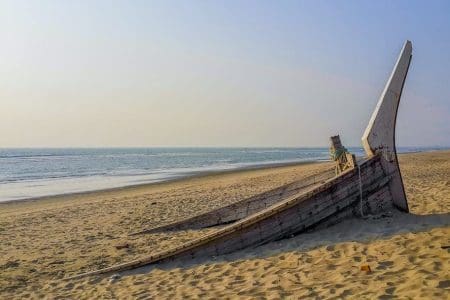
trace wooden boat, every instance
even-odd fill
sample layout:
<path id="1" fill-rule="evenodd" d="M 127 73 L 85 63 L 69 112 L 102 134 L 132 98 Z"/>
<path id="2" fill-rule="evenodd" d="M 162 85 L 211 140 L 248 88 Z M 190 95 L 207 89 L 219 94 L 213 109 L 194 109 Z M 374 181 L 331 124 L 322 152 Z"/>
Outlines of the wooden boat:
<path id="1" fill-rule="evenodd" d="M 192 229 L 227 224 L 218 230 L 174 248 L 125 263 L 71 277 L 76 278 L 86 276 L 113 273 L 138 268 L 146 265 L 166 262 L 174 260 L 190 260 L 197 257 L 211 257 L 225 254 L 249 247 L 253 247 L 294 235 L 319 227 L 330 225 L 352 216 L 360 217 L 369 214 L 375 214 L 394 208 L 408 213 L 408 206 L 397 158 L 395 143 L 395 130 L 398 107 L 412 56 L 412 46 L 410 41 L 406 41 L 362 138 L 362 142 L 367 156 L 357 161 L 353 155 L 347 152 L 341 144 L 338 136 L 331 138 L 331 147 L 336 163 L 336 172 L 328 170 L 302 182 L 295 182 L 236 203 L 184 221 L 135 233 L 142 234 L 169 230 Z"/>
<path id="2" fill-rule="evenodd" d="M 231 204 L 181 221 L 153 228 L 146 229 L 132 234 L 133 235 L 156 233 L 167 231 L 173 231 L 205 228 L 228 224 L 237 221 L 264 209 L 290 196 L 295 195 L 324 183 L 335 175 L 334 169 L 327 168 L 323 171 L 317 172 L 298 181 L 293 182 Z"/>

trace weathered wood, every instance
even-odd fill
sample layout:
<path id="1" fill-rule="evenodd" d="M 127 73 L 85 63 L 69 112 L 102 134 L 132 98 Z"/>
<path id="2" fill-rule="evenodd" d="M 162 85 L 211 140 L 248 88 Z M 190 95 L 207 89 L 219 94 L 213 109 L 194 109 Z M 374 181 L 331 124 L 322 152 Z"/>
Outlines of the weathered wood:
<path id="1" fill-rule="evenodd" d="M 303 191 L 314 187 L 323 183 L 334 176 L 334 169 L 327 169 L 327 170 L 313 174 L 301 180 L 293 182 L 245 199 L 240 201 L 184 220 L 159 227 L 146 229 L 129 235 L 133 235 L 155 233 L 167 231 L 171 231 L 193 229 L 197 229 L 227 224 L 231 223 L 246 217 L 268 207 L 285 198 Z"/>
<path id="2" fill-rule="evenodd" d="M 335 171 L 336 175 L 337 175 L 348 169 L 355 167 L 356 163 L 356 160 L 354 155 L 348 152 L 346 148 L 342 145 L 339 134 L 338 135 L 330 137 L 330 151 L 331 157 L 335 162 Z"/>
<path id="3" fill-rule="evenodd" d="M 149 264 L 165 262 L 177 259 L 183 260 L 198 257 L 216 256 L 228 253 L 251 246 L 257 246 L 275 240 L 305 231 L 326 222 L 334 215 L 334 223 L 349 214 L 340 214 L 347 210 L 358 216 L 359 210 L 355 208 L 360 204 L 359 193 L 359 184 L 363 186 L 365 200 L 387 183 L 386 175 L 381 167 L 379 156 L 374 156 L 360 164 L 361 174 L 361 183 L 356 168 L 351 169 L 311 190 L 291 196 L 277 203 L 250 216 L 204 236 L 174 248 L 143 258 L 108 268 L 80 275 L 76 277 L 122 271 L 139 267 Z M 377 207 L 372 205 L 364 205 L 364 214 L 377 213 Z M 341 217 L 336 219 L 336 215 Z"/>
<path id="4" fill-rule="evenodd" d="M 401 51 L 395 66 L 376 107 L 362 138 L 362 142 L 367 155 L 369 156 L 379 154 L 382 156 L 382 165 L 393 177 L 389 184 L 389 188 L 393 196 L 393 202 L 396 207 L 404 211 L 408 212 L 409 210 L 397 157 L 395 141 L 395 134 L 397 114 L 401 96 L 411 60 L 412 56 L 412 45 L 410 41 L 406 41 Z"/>
<path id="5" fill-rule="evenodd" d="M 250 198 L 236 205 L 217 210 L 205 216 L 216 218 L 211 223 L 217 224 L 230 217 L 235 222 L 204 236 L 168 250 L 122 264 L 72 277 L 80 277 L 129 270 L 150 264 L 166 262 L 174 260 L 189 260 L 196 257 L 207 257 L 225 254 L 244 248 L 256 246 L 319 227 L 328 226 L 350 216 L 358 216 L 378 213 L 394 206 L 408 212 L 406 199 L 397 160 L 395 145 L 395 121 L 401 93 L 411 57 L 411 44 L 408 40 L 405 45 L 363 137 L 363 143 L 368 157 L 357 164 L 353 156 L 345 156 L 351 163 L 348 168 L 335 177 L 319 185 L 300 189 L 294 184 L 279 188 L 255 198 Z M 183 226 L 204 226 L 208 223 L 203 215 L 183 223 L 171 224 L 172 228 L 183 228 Z"/>

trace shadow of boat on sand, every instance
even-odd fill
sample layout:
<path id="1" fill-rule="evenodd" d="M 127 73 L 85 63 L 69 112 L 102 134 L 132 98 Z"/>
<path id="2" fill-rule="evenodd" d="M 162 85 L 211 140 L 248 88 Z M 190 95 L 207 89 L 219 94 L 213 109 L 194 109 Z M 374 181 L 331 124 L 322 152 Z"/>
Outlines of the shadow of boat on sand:
<path id="1" fill-rule="evenodd" d="M 172 262 L 163 263 L 141 267 L 133 270 L 120 272 L 121 276 L 144 274 L 156 269 L 168 270 L 176 268 L 190 268 L 202 264 L 211 264 L 244 260 L 259 259 L 266 258 L 291 251 L 306 252 L 322 246 L 332 247 L 337 244 L 353 242 L 367 244 L 379 240 L 386 240 L 396 236 L 412 233 L 416 233 L 425 232 L 435 228 L 445 227 L 450 226 L 450 213 L 423 215 L 417 215 L 409 213 L 405 213 L 394 210 L 374 216 L 369 216 L 365 219 L 357 218 L 348 219 L 330 227 L 321 229 L 317 229 L 312 232 L 303 233 L 293 237 L 273 242 L 251 249 L 242 250 L 229 254 L 216 257 L 203 257 L 190 260 L 176 260 Z"/>

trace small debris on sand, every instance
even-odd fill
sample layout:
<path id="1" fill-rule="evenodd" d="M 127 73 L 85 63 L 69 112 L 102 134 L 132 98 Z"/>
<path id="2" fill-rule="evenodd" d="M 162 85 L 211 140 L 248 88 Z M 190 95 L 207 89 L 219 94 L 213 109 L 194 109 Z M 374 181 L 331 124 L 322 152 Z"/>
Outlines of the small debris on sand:
<path id="1" fill-rule="evenodd" d="M 360 270 L 363 271 L 368 272 L 366 273 L 371 273 L 372 271 L 370 267 L 370 265 L 361 265 Z"/>
<path id="2" fill-rule="evenodd" d="M 127 249 L 131 246 L 127 243 L 122 243 L 115 245 L 115 248 L 118 250 L 123 249 Z"/>
<path id="3" fill-rule="evenodd" d="M 110 278 L 110 282 L 114 282 L 120 279 L 121 277 L 121 275 L 119 274 L 113 274 Z"/>

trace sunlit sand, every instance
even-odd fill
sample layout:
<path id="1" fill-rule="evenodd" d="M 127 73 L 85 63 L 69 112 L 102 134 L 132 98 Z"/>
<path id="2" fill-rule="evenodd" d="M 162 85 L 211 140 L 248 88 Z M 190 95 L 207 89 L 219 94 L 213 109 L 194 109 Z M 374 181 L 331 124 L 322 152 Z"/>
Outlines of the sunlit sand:
<path id="1" fill-rule="evenodd" d="M 84 271 L 96 269 L 153 253 L 182 243 L 216 229 L 208 229 L 129 236 L 138 229 L 166 224 L 228 204 L 330 167 L 329 163 L 313 164 L 244 171 L 183 180 L 178 182 L 166 183 L 79 195 L 55 197 L 36 201 L 22 201 L 0 205 L 1 230 L 0 263 L 0 297 L 5 298 L 47 297 L 90 298 L 109 297 L 128 298 L 212 298 L 238 296 L 245 297 L 284 298 L 321 297 L 388 298 L 393 295 L 414 298 L 446 298 L 450 283 L 450 255 L 450 186 L 447 178 L 450 173 L 450 151 L 400 155 L 400 164 L 404 178 L 408 200 L 412 214 L 393 212 L 365 219 L 352 219 L 331 227 L 221 257 L 198 259 L 190 263 L 158 265 L 116 278 L 109 276 L 92 277 L 64 282 L 62 278 Z M 370 265 L 371 272 L 361 271 L 362 265 Z"/>

